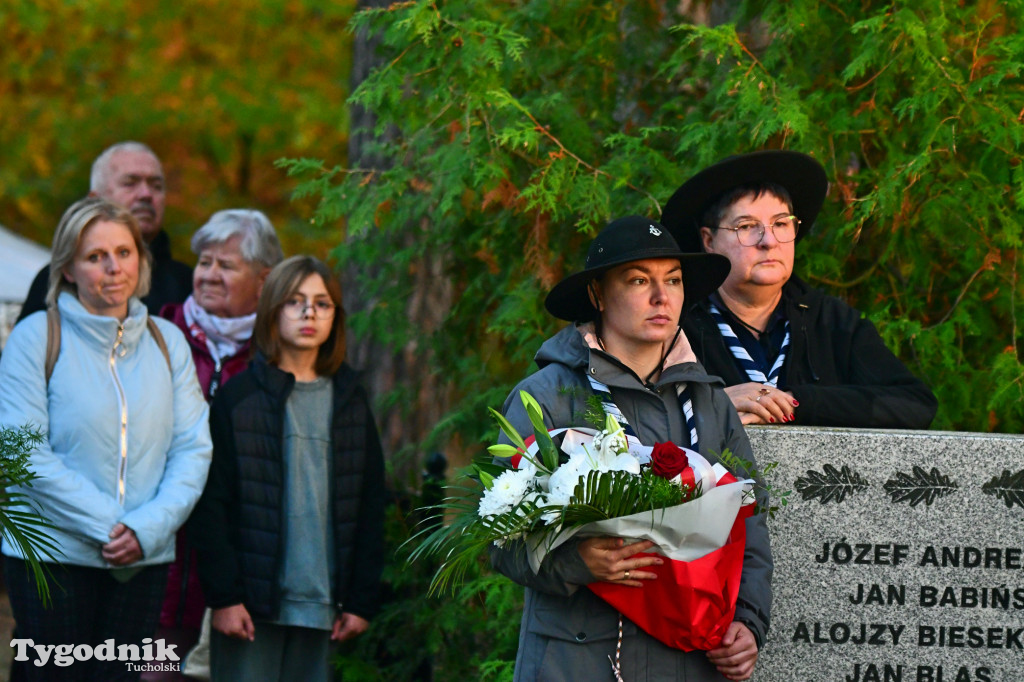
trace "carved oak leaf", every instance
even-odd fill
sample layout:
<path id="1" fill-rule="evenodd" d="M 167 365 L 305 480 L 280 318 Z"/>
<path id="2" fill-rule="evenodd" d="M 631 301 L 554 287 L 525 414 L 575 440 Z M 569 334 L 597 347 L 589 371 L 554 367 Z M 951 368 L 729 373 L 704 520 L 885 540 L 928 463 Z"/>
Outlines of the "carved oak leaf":
<path id="1" fill-rule="evenodd" d="M 943 476 L 935 466 L 928 473 L 921 467 L 915 465 L 912 469 L 912 475 L 897 471 L 896 477 L 887 481 L 883 487 L 890 494 L 893 503 L 909 501 L 911 507 L 916 506 L 922 502 L 930 506 L 937 498 L 948 495 L 958 488 L 957 484 L 951 481 L 950 476 Z"/>
<path id="2" fill-rule="evenodd" d="M 1024 469 L 1015 473 L 1004 469 L 1001 476 L 995 477 L 990 481 L 982 486 L 983 493 L 993 495 L 998 499 L 1002 499 L 1009 509 L 1015 505 L 1024 508 Z"/>
<path id="3" fill-rule="evenodd" d="M 795 482 L 795 488 L 801 495 L 804 500 L 819 499 L 822 504 L 832 501 L 839 503 L 843 502 L 847 496 L 868 487 L 868 482 L 857 473 L 851 471 L 847 465 L 843 465 L 840 470 L 829 464 L 824 464 L 822 472 L 808 470 L 805 477 L 798 477 Z"/>

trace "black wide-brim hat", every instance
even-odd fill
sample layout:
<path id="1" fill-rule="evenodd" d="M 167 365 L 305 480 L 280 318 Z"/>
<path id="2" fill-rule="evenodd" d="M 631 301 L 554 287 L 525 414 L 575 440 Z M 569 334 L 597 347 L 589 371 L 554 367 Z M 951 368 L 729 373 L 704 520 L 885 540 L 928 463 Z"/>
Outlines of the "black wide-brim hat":
<path id="1" fill-rule="evenodd" d="M 613 267 L 638 260 L 668 258 L 680 260 L 684 290 L 684 305 L 689 308 L 717 289 L 728 275 L 730 265 L 728 259 L 716 254 L 684 253 L 665 227 L 652 219 L 636 215 L 632 215 L 612 221 L 591 242 L 583 270 L 566 277 L 554 287 L 545 300 L 545 308 L 557 318 L 573 322 L 587 322 L 596 318 L 597 310 L 591 302 L 588 290 L 589 284 Z"/>
<path id="2" fill-rule="evenodd" d="M 825 170 L 817 160 L 803 153 L 783 150 L 767 150 L 729 157 L 697 173 L 676 190 L 663 209 L 661 221 L 670 231 L 683 251 L 694 253 L 703 252 L 703 244 L 700 232 L 702 216 L 722 195 L 739 186 L 757 183 L 771 183 L 786 188 L 793 203 L 793 213 L 803 222 L 797 237 L 797 242 L 810 231 L 823 205 L 828 186 Z"/>

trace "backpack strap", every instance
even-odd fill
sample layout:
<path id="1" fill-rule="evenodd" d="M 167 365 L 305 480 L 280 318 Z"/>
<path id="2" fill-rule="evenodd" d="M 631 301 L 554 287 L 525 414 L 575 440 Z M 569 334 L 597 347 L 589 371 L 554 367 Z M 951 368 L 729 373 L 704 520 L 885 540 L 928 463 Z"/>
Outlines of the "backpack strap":
<path id="1" fill-rule="evenodd" d="M 47 309 L 47 333 L 45 363 L 45 378 L 47 386 L 52 375 L 54 367 L 59 356 L 61 344 L 61 338 L 60 317 L 59 310 L 55 307 L 51 307 Z"/>
<path id="2" fill-rule="evenodd" d="M 152 316 L 147 316 L 147 326 L 154 340 L 157 344 L 166 361 L 169 370 L 173 378 L 173 370 L 171 361 L 165 339 Z"/>
<path id="3" fill-rule="evenodd" d="M 45 361 L 45 377 L 47 386 L 51 377 L 60 352 L 61 344 L 61 331 L 59 310 L 55 307 L 47 309 L 47 335 Z M 147 327 L 149 331 L 165 359 L 169 370 L 173 377 L 173 369 L 166 342 L 153 317 L 147 316 Z"/>

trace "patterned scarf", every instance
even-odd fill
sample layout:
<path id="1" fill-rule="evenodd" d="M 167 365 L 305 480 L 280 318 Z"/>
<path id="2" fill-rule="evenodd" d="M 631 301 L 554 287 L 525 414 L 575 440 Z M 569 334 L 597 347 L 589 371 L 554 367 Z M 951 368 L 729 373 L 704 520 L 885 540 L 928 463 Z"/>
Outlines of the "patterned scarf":
<path id="1" fill-rule="evenodd" d="M 640 438 L 629 424 L 618 407 L 615 403 L 608 386 L 601 382 L 591 375 L 587 376 L 593 391 L 599 398 L 606 413 L 615 417 L 622 426 L 625 434 Z M 680 406 L 685 418 L 690 439 L 689 448 L 699 452 L 695 419 L 687 384 L 683 383 L 677 386 L 677 394 Z"/>
<path id="2" fill-rule="evenodd" d="M 255 312 L 245 316 L 230 318 L 214 316 L 198 305 L 190 294 L 183 306 L 185 321 L 190 333 L 198 342 L 205 344 L 218 367 L 223 359 L 233 357 L 252 336 L 256 316 Z"/>
<path id="3" fill-rule="evenodd" d="M 790 334 L 789 321 L 785 320 L 785 335 L 778 355 L 767 377 L 757 366 L 746 349 L 739 340 L 730 324 L 726 320 L 721 312 L 714 303 L 710 303 L 710 312 L 723 338 L 740 366 L 744 370 L 751 381 L 776 387 L 780 373 L 786 358 L 786 353 L 790 343 Z"/>

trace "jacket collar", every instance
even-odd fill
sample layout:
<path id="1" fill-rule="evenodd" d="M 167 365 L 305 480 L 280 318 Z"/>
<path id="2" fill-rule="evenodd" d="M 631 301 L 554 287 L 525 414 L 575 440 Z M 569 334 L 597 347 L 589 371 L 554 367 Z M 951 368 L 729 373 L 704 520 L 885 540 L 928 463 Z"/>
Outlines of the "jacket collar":
<path id="1" fill-rule="evenodd" d="M 261 385 L 263 389 L 283 403 L 293 390 L 295 383 L 295 376 L 276 367 L 268 362 L 262 353 L 256 352 L 249 365 L 257 382 Z M 346 401 L 357 385 L 357 374 L 348 364 L 343 364 L 332 378 L 332 384 L 335 402 L 335 410 Z"/>
<path id="2" fill-rule="evenodd" d="M 561 364 L 573 370 L 586 373 L 592 369 L 601 376 L 602 382 L 610 386 L 615 385 L 635 388 L 642 383 L 635 373 L 630 370 L 613 356 L 602 351 L 590 348 L 585 341 L 581 328 L 569 324 L 554 336 L 544 342 L 535 357 L 535 361 L 540 368 L 550 364 Z M 681 382 L 709 383 L 724 385 L 718 377 L 709 376 L 691 353 L 689 357 L 685 359 L 681 353 L 672 361 L 667 362 L 668 365 L 655 386 Z"/>
<path id="3" fill-rule="evenodd" d="M 818 292 L 797 276 L 793 274 L 783 287 L 783 299 L 787 305 L 787 314 L 791 313 L 794 307 L 805 309 L 818 306 L 820 300 L 820 296 Z"/>
<path id="4" fill-rule="evenodd" d="M 154 262 L 169 261 L 172 257 L 169 238 L 166 232 L 161 229 L 154 237 L 152 241 L 148 243 L 148 247 L 153 258 Z"/>
<path id="5" fill-rule="evenodd" d="M 76 334 L 88 344 L 105 352 L 109 352 L 117 339 L 119 328 L 123 326 L 121 341 L 126 353 L 132 353 L 139 344 L 147 325 L 147 308 L 134 296 L 129 301 L 128 315 L 123 323 L 114 317 L 95 315 L 86 310 L 79 300 L 72 293 L 65 291 L 58 296 L 58 307 L 63 325 L 75 330 Z"/>

